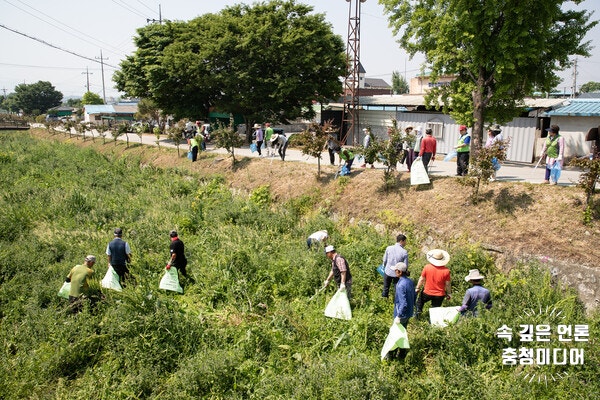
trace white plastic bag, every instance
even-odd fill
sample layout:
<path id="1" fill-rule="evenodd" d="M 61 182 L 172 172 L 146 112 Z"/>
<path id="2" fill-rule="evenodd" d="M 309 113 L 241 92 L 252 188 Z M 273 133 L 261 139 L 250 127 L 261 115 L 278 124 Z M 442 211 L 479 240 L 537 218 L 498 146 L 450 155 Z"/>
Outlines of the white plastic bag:
<path id="1" fill-rule="evenodd" d="M 412 164 L 410 174 L 411 185 L 428 184 L 430 183 L 430 180 L 424 166 L 421 158 L 417 158 Z"/>
<path id="2" fill-rule="evenodd" d="M 183 290 L 179 283 L 178 274 L 178 270 L 174 267 L 169 268 L 171 269 L 166 270 L 159 284 L 159 288 L 165 290 L 174 291 L 178 293 L 183 293 Z"/>
<path id="3" fill-rule="evenodd" d="M 328 317 L 349 320 L 352 318 L 352 314 L 350 304 L 345 289 L 339 289 L 335 294 L 329 302 L 325 309 L 324 315 Z"/>
<path id="4" fill-rule="evenodd" d="M 457 321 L 460 315 L 458 308 L 460 308 L 455 306 L 453 307 L 433 307 L 429 309 L 430 319 L 431 325 L 441 327 L 445 327 Z"/>
<path id="5" fill-rule="evenodd" d="M 118 291 L 122 291 L 122 286 L 121 288 L 120 280 L 118 275 L 112 266 L 113 265 L 110 265 L 107 271 L 107 272 L 101 282 L 101 287 L 106 288 L 112 289 Z"/>
<path id="6" fill-rule="evenodd" d="M 389 351 L 391 351 L 397 348 L 404 348 L 406 349 L 410 347 L 407 332 L 403 325 L 399 324 L 393 323 L 390 328 L 389 333 L 383 346 L 381 353 L 381 359 L 383 360 Z"/>
<path id="7" fill-rule="evenodd" d="M 69 299 L 69 295 L 71 286 L 71 283 L 69 282 L 63 282 L 63 283 L 58 293 L 58 296 L 67 299 Z"/>

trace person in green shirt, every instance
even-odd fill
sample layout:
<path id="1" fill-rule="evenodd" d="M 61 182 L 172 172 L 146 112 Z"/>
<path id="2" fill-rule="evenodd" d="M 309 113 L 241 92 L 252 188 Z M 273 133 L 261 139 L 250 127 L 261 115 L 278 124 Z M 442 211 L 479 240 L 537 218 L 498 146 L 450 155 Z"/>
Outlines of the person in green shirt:
<path id="1" fill-rule="evenodd" d="M 190 141 L 192 156 L 192 162 L 195 162 L 197 159 L 198 154 L 199 150 L 199 143 L 198 136 L 193 136 Z"/>
<path id="2" fill-rule="evenodd" d="M 275 156 L 275 152 L 273 144 L 271 141 L 272 135 L 273 137 L 274 131 L 272 127 L 271 129 L 271 125 L 268 121 L 267 123 L 265 123 L 264 139 L 267 144 L 267 157 Z"/>
<path id="3" fill-rule="evenodd" d="M 77 265 L 71 269 L 65 281 L 71 283 L 71 287 L 69 293 L 69 301 L 72 313 L 79 313 L 82 309 L 82 299 L 85 295 L 89 295 L 89 279 L 93 276 L 94 272 L 92 268 L 96 261 L 95 256 L 91 255 L 86 256 L 82 265 Z"/>
<path id="4" fill-rule="evenodd" d="M 352 164 L 354 160 L 355 156 L 353 152 L 346 148 L 341 148 L 339 155 L 340 158 L 343 162 L 341 175 L 345 175 L 350 174 Z M 345 172 L 344 170 L 344 166 L 346 170 Z"/>

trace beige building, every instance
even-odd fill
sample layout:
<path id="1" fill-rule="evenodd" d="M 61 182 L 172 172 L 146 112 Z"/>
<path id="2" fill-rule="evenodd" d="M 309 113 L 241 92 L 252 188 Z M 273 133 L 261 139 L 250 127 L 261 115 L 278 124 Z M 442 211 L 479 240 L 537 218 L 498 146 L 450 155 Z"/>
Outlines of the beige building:
<path id="1" fill-rule="evenodd" d="M 412 78 L 410 81 L 409 93 L 412 95 L 421 95 L 426 93 L 430 88 L 439 86 L 443 86 L 447 85 L 455 79 L 455 75 L 445 75 L 439 76 L 437 82 L 433 83 L 428 75 L 423 75 Z"/>

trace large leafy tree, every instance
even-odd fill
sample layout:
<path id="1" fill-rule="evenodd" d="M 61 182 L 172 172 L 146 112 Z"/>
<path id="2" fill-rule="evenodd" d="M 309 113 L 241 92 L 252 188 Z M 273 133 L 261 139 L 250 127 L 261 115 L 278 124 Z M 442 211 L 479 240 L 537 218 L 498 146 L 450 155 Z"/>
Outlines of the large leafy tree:
<path id="1" fill-rule="evenodd" d="M 591 13 L 584 11 L 563 10 L 564 0 L 523 0 L 519 1 L 495 0 L 378 0 L 383 6 L 396 35 L 401 32 L 400 45 L 412 56 L 419 52 L 424 54 L 426 67 L 430 69 L 433 81 L 443 74 L 455 75 L 456 79 L 450 85 L 435 88 L 428 93 L 428 102 L 433 105 L 441 98 L 445 109 L 458 121 L 473 126 L 474 152 L 478 149 L 483 141 L 483 127 L 486 122 L 505 122 L 519 114 L 523 99 L 535 90 L 550 91 L 559 81 L 556 72 L 570 66 L 569 55 L 589 56 L 590 42 L 582 42 L 585 35 L 598 21 L 590 22 Z"/>
<path id="2" fill-rule="evenodd" d="M 37 83 L 31 84 L 20 84 L 15 87 L 15 101 L 19 108 L 26 114 L 31 114 L 35 112 L 41 114 L 54 107 L 60 106 L 62 101 L 63 95 L 61 92 L 57 91 L 51 83 L 46 81 L 38 81 Z"/>
<path id="3" fill-rule="evenodd" d="M 211 107 L 225 112 L 243 115 L 247 123 L 268 121 L 279 122 L 302 116 L 313 116 L 312 103 L 333 98 L 341 93 L 342 87 L 340 79 L 346 72 L 344 44 L 340 37 L 332 33 L 331 25 L 326 23 L 322 14 L 312 14 L 312 7 L 289 1 L 275 0 L 267 3 L 258 3 L 252 6 L 241 4 L 226 8 L 217 14 L 207 14 L 186 23 L 169 23 L 164 26 L 150 26 L 139 29 L 136 43 L 138 50 L 124 62 L 115 77 L 118 89 L 132 96 L 151 97 L 163 111 L 175 114 L 176 118 L 187 117 L 192 119 L 203 116 Z"/>
<path id="4" fill-rule="evenodd" d="M 81 101 L 83 105 L 100 105 L 105 104 L 103 100 L 98 94 L 88 91 L 83 96 Z"/>
<path id="5" fill-rule="evenodd" d="M 585 93 L 600 92 L 600 82 L 591 81 L 581 85 L 580 89 L 579 89 L 581 93 Z"/>

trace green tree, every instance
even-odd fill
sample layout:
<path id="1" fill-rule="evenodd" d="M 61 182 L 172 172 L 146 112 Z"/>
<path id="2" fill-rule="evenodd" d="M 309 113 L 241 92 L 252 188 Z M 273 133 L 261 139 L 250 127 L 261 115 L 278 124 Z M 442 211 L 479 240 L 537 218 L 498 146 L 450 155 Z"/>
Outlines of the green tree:
<path id="1" fill-rule="evenodd" d="M 427 68 L 431 70 L 431 77 L 434 82 L 441 75 L 453 75 L 457 78 L 449 85 L 434 88 L 428 92 L 427 99 L 431 106 L 440 96 L 446 109 L 457 121 L 473 126 L 474 154 L 480 148 L 483 141 L 483 129 L 485 121 L 506 122 L 520 113 L 523 98 L 536 90 L 548 91 L 560 81 L 555 71 L 570 67 L 569 55 L 589 56 L 590 44 L 582 41 L 586 33 L 596 25 L 597 21 L 590 22 L 591 13 L 586 11 L 562 10 L 564 0 L 526 0 L 517 2 L 469 0 L 379 0 L 383 6 L 395 34 L 402 33 L 398 43 L 412 56 L 419 52 L 424 54 Z"/>
<path id="2" fill-rule="evenodd" d="M 17 102 L 17 98 L 16 93 L 11 93 L 4 97 L 4 98 L 1 104 L 1 108 L 3 108 L 7 110 L 12 113 L 16 113 L 19 112 L 20 108 L 18 103 Z"/>
<path id="3" fill-rule="evenodd" d="M 393 71 L 392 76 L 392 89 L 394 94 L 402 94 L 409 93 L 409 86 L 405 78 L 397 71 Z"/>
<path id="4" fill-rule="evenodd" d="M 229 113 L 244 115 L 249 133 L 249 121 L 264 121 L 281 122 L 302 116 L 309 117 L 314 116 L 313 101 L 323 101 L 336 97 L 343 89 L 339 78 L 347 71 L 343 40 L 333 33 L 331 25 L 325 22 L 323 14 L 310 14 L 313 8 L 290 1 L 275 0 L 250 6 L 241 4 L 226 8 L 218 14 L 206 14 L 187 23 L 168 23 L 161 26 L 152 25 L 139 29 L 135 41 L 138 51 L 124 61 L 114 77 L 118 89 L 132 96 L 149 97 L 166 113 L 172 114 L 177 118 L 186 117 L 193 119 L 206 114 L 210 107 Z"/>
<path id="5" fill-rule="evenodd" d="M 320 178 L 322 153 L 330 134 L 329 133 L 332 128 L 332 121 L 328 121 L 321 125 L 315 123 L 311 124 L 308 129 L 307 129 L 301 133 L 299 138 L 302 154 L 317 158 L 317 163 L 318 167 L 317 174 L 317 178 Z"/>
<path id="6" fill-rule="evenodd" d="M 44 81 L 38 81 L 37 83 L 31 84 L 20 84 L 15 87 L 15 100 L 18 107 L 26 114 L 31 115 L 35 111 L 41 115 L 51 108 L 61 105 L 63 94 L 55 89 L 50 82 Z"/>
<path id="7" fill-rule="evenodd" d="M 600 92 L 600 82 L 597 82 L 592 81 L 588 82 L 584 83 L 586 84 L 581 85 L 579 90 L 581 93 L 585 93 Z"/>
<path id="8" fill-rule="evenodd" d="M 97 94 L 89 91 L 85 93 L 84 94 L 81 101 L 82 105 L 99 105 L 104 104 L 104 103 L 103 99 Z"/>
<path id="9" fill-rule="evenodd" d="M 214 139 L 214 143 L 216 148 L 225 148 L 232 158 L 232 167 L 235 168 L 237 160 L 235 158 L 235 148 L 239 147 L 243 144 L 243 140 L 241 139 L 239 134 L 234 130 L 233 116 L 231 116 L 229 126 L 225 126 L 223 123 L 219 122 L 218 124 L 218 128 L 213 131 L 212 135 Z"/>

